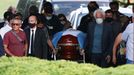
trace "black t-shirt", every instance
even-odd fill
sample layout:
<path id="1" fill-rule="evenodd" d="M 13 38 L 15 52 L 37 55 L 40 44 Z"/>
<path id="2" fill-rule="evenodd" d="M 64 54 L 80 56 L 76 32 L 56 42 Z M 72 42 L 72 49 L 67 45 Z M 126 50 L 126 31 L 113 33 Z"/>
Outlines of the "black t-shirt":
<path id="1" fill-rule="evenodd" d="M 41 20 L 44 25 L 48 28 L 48 32 L 51 38 L 52 37 L 53 37 L 54 34 L 58 32 L 63 30 L 63 26 L 60 22 L 59 18 L 55 15 L 52 15 L 51 19 L 47 20 L 45 16 L 43 15 L 42 14 Z"/>
<path id="2" fill-rule="evenodd" d="M 87 33 L 88 28 L 87 30 L 88 27 L 88 23 L 90 22 L 93 22 L 94 21 L 94 17 L 91 17 L 90 14 L 86 14 L 88 15 L 83 16 L 81 20 L 80 24 L 77 29 L 78 30 L 83 31 L 81 32 Z"/>

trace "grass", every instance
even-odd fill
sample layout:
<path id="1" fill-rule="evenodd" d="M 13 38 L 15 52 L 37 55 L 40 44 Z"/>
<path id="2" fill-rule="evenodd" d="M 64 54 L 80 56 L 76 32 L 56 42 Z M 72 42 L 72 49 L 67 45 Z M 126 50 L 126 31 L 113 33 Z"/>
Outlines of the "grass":
<path id="1" fill-rule="evenodd" d="M 9 6 L 13 6 L 16 7 L 19 0 L 0 0 L 0 18 L 4 18 L 3 17 L 4 12 L 8 9 Z"/>

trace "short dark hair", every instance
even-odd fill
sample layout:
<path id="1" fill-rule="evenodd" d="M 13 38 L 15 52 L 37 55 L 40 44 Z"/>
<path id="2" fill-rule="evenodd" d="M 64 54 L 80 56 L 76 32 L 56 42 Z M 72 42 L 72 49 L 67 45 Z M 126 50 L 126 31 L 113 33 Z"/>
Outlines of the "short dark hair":
<path id="1" fill-rule="evenodd" d="M 43 7 L 48 7 L 52 8 L 54 6 L 49 2 L 44 2 Z"/>
<path id="2" fill-rule="evenodd" d="M 58 14 L 58 18 L 64 17 L 64 20 L 68 21 L 67 20 L 67 19 L 65 15 L 61 13 L 62 14 Z"/>
<path id="3" fill-rule="evenodd" d="M 36 5 L 32 5 L 31 7 L 30 5 L 29 12 L 30 14 L 34 14 L 38 13 L 38 7 L 37 9 Z"/>
<path id="4" fill-rule="evenodd" d="M 119 6 L 119 5 L 118 1 L 112 1 L 114 2 L 110 2 L 109 6 L 111 7 L 113 5 Z"/>
<path id="5" fill-rule="evenodd" d="M 40 17 L 36 14 L 30 14 L 28 18 L 29 20 L 29 17 L 34 16 L 36 17 L 37 23 L 38 25 L 40 21 L 39 18 Z"/>
<path id="6" fill-rule="evenodd" d="M 91 12 L 93 11 L 94 12 L 97 8 L 98 10 L 99 6 L 96 1 L 90 1 L 87 6 L 90 13 Z M 92 7 L 92 5 L 93 5 L 93 6 Z M 92 8 L 94 9 L 91 9 Z"/>
<path id="7" fill-rule="evenodd" d="M 110 9 L 109 9 L 104 12 L 106 13 L 112 13 L 113 15 L 113 11 Z"/>
<path id="8" fill-rule="evenodd" d="M 46 13 L 53 13 L 53 5 L 49 2 L 44 2 L 43 7 Z"/>
<path id="9" fill-rule="evenodd" d="M 8 21 L 9 22 L 13 17 L 13 13 L 9 11 L 6 11 L 4 14 L 4 19 Z"/>

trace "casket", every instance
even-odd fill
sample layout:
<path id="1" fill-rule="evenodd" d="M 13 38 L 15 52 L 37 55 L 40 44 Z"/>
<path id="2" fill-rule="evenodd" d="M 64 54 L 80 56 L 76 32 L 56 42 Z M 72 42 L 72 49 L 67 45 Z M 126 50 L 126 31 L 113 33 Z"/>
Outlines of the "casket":
<path id="1" fill-rule="evenodd" d="M 72 60 L 79 60 L 80 55 L 79 50 L 79 44 L 76 36 L 70 35 L 66 35 L 62 36 L 60 40 L 58 42 L 58 54 L 57 54 L 59 59 Z"/>

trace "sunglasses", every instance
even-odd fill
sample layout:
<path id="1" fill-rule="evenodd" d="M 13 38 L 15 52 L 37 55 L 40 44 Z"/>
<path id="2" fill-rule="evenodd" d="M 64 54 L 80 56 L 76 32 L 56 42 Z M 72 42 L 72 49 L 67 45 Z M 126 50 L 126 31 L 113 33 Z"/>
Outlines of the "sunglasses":
<path id="1" fill-rule="evenodd" d="M 21 24 L 16 23 L 12 23 L 12 26 L 19 26 Z"/>

